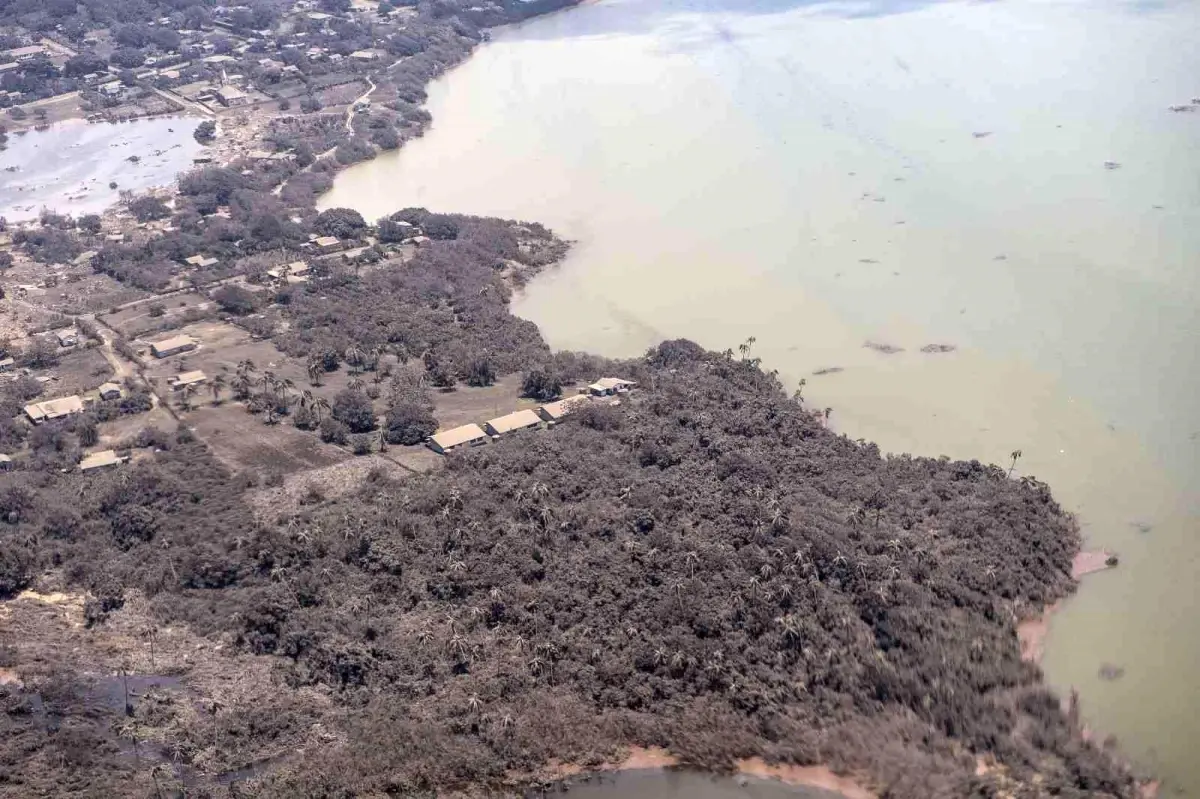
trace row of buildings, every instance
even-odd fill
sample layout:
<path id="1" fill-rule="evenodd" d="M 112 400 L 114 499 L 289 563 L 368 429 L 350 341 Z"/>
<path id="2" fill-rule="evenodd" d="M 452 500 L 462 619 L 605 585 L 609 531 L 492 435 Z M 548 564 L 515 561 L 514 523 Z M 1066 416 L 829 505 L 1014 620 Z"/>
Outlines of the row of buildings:
<path id="1" fill-rule="evenodd" d="M 543 405 L 535 409 L 524 409 L 487 421 L 482 426 L 472 423 L 436 433 L 427 440 L 428 446 L 439 454 L 446 454 L 459 448 L 479 445 L 522 430 L 552 425 L 596 399 L 626 393 L 636 386 L 636 382 L 620 378 L 603 378 L 588 386 L 582 393 Z"/>

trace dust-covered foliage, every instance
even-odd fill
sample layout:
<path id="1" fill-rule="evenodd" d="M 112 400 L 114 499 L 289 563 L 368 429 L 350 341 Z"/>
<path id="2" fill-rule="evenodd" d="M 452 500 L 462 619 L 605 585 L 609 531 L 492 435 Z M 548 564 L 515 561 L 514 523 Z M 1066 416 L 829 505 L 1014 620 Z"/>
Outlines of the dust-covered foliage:
<path id="1" fill-rule="evenodd" d="M 999 775 L 976 775 L 974 754 L 992 754 L 1008 778 L 1068 796 L 1131 796 L 1131 778 L 1083 737 L 1017 650 L 1014 616 L 1067 594 L 1078 532 L 1041 483 L 973 462 L 881 456 L 877 448 L 835 435 L 753 364 L 706 352 L 687 342 L 670 342 L 622 369 L 644 388 L 621 404 L 575 415 L 555 428 L 450 457 L 445 470 L 393 482 L 376 475 L 355 495 L 315 500 L 296 514 L 256 524 L 240 496 L 246 484 L 223 472 L 198 443 L 179 444 L 122 472 L 66 479 L 22 471 L 0 476 L 3 552 L 17 553 L 27 576 L 57 565 L 76 583 L 117 607 L 124 590 L 146 591 L 161 623 L 222 637 L 240 651 L 277 660 L 281 693 L 318 689 L 340 709 L 321 718 L 337 734 L 325 749 L 275 763 L 259 796 L 357 796 L 499 783 L 557 760 L 589 762 L 628 744 L 663 745 L 690 763 L 719 768 L 746 756 L 851 769 L 896 797 L 991 795 Z"/>
<path id="2" fill-rule="evenodd" d="M 566 246 L 540 225 L 518 224 L 492 219 L 413 212 L 409 216 L 421 219 L 421 230 L 435 229 L 441 237 L 420 248 L 404 266 L 379 269 L 363 275 L 340 273 L 313 283 L 307 291 L 295 293 L 281 312 L 290 320 L 289 329 L 275 340 L 283 351 L 305 359 L 331 351 L 390 349 L 405 359 L 425 355 L 446 369 L 451 386 L 457 376 L 485 385 L 498 373 L 512 372 L 548 359 L 550 354 L 535 325 L 509 314 L 510 283 L 518 276 L 530 275 L 561 256 Z M 360 220 L 343 218 L 342 208 L 323 212 L 329 225 L 359 224 Z"/>

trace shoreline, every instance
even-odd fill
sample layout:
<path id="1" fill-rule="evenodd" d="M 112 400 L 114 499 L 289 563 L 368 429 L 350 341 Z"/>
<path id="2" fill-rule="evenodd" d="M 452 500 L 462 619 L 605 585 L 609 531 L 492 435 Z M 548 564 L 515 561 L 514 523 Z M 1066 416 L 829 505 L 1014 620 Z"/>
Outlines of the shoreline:
<path id="1" fill-rule="evenodd" d="M 1045 653 L 1045 646 L 1048 635 L 1051 618 L 1069 597 L 1065 597 L 1043 607 L 1035 615 L 1017 621 L 1017 638 L 1023 660 L 1040 665 Z M 1085 576 L 1115 568 L 1115 554 L 1103 548 L 1098 550 L 1082 550 L 1075 555 L 1072 561 L 1071 578 L 1078 582 Z"/>
<path id="2" fill-rule="evenodd" d="M 628 754 L 619 762 L 606 762 L 590 768 L 571 763 L 554 766 L 545 773 L 546 781 L 562 783 L 573 778 L 587 778 L 600 775 L 612 775 L 633 771 L 664 772 L 674 770 L 692 771 L 698 774 L 734 779 L 745 777 L 777 782 L 789 786 L 818 789 L 839 794 L 844 799 L 878 799 L 878 795 L 851 778 L 839 775 L 826 765 L 804 766 L 768 763 L 761 757 L 744 758 L 736 760 L 732 771 L 728 772 L 683 763 L 678 757 L 661 747 L 632 746 L 628 748 Z M 518 784 L 529 785 L 529 775 L 513 777 Z"/>

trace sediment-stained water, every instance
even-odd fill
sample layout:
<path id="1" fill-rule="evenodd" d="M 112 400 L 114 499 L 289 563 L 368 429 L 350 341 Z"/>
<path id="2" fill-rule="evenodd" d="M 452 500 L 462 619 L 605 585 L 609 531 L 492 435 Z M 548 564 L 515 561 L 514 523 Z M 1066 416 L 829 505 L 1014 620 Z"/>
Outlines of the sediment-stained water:
<path id="1" fill-rule="evenodd" d="M 1200 736 L 1200 629 L 1193 612 L 1200 561 L 1200 320 L 1200 111 L 1171 111 L 1200 97 L 1200 5 L 1180 2 L 872 2 L 817 4 L 787 0 L 602 0 L 505 31 L 431 90 L 432 129 L 423 140 L 341 174 L 323 206 L 352 206 L 374 217 L 407 205 L 541 221 L 579 243 L 562 268 L 535 281 L 515 306 L 557 347 L 631 356 L 664 337 L 686 336 L 715 349 L 734 348 L 753 335 L 755 352 L 818 408 L 830 407 L 837 428 L 892 450 L 1009 463 L 1050 483 L 1063 504 L 1078 513 L 1090 546 L 1119 551 L 1120 568 L 1091 577 L 1053 620 L 1044 664 L 1052 684 L 1080 689 L 1085 719 L 1101 734 L 1116 734 L 1128 755 L 1175 787 L 1200 791 L 1200 761 L 1190 751 Z M 1119 680 L 1100 677 L 1105 663 L 1125 669 Z"/>
<path id="2" fill-rule="evenodd" d="M 171 183 L 180 172 L 191 168 L 193 159 L 202 148 L 191 136 L 199 120 L 180 117 L 137 120 L 125 123 L 88 123 L 81 121 L 62 122 L 45 130 L 9 135 L 7 148 L 0 151 L 0 215 L 13 222 L 37 218 L 43 209 L 76 216 L 101 212 L 114 203 L 122 190 L 139 191 Z"/>

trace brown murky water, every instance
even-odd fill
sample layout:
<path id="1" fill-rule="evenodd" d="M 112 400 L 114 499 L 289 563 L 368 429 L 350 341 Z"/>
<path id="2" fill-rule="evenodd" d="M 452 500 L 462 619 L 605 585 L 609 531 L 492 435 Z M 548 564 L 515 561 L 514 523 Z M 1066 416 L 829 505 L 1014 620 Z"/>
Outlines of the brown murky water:
<path id="1" fill-rule="evenodd" d="M 431 90 L 432 131 L 404 150 L 346 171 L 322 204 L 354 206 L 372 218 L 407 205 L 538 220 L 579 242 L 566 265 L 532 284 L 515 311 L 538 323 L 552 346 L 631 356 L 664 337 L 686 336 L 720 350 L 755 336 L 754 351 L 818 407 L 831 407 L 838 429 L 893 450 L 1007 463 L 1012 450 L 1024 452 L 1015 471 L 1042 477 L 1081 519 L 1090 545 L 1119 551 L 1121 568 L 1092 577 L 1053 621 L 1045 665 L 1051 683 L 1080 688 L 1086 719 L 1173 787 L 1200 791 L 1200 761 L 1190 751 L 1200 736 L 1200 625 L 1195 620 L 1200 553 L 1200 341 L 1200 113 L 1167 110 L 1200 95 L 1200 7 L 1193 3 L 1058 2 L 810 4 L 793 0 L 605 0 L 505 31 Z M 1100 679 L 1106 662 L 1126 669 L 1118 681 Z M 953 352 L 921 352 L 937 344 L 954 345 Z"/>

